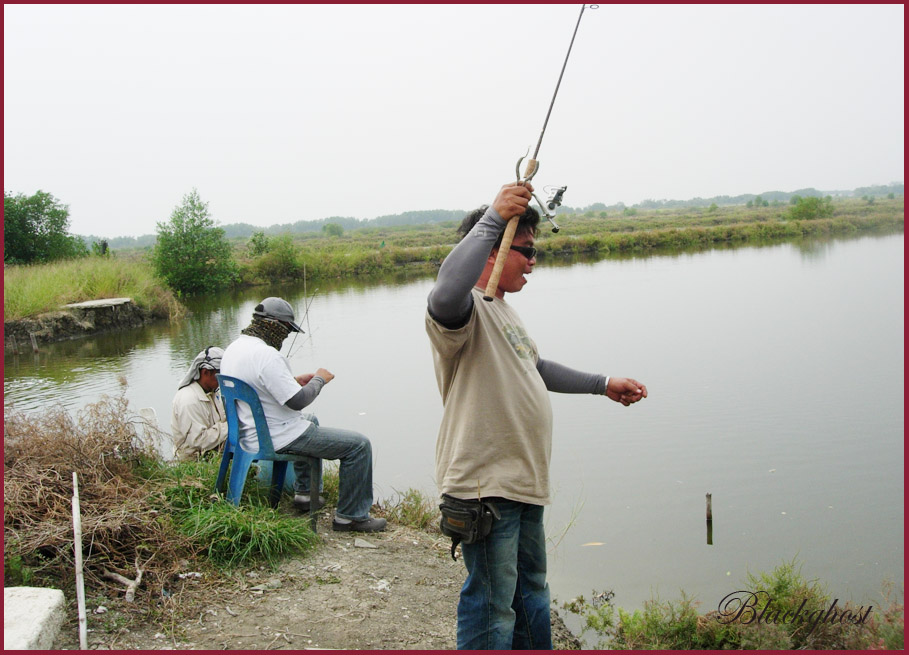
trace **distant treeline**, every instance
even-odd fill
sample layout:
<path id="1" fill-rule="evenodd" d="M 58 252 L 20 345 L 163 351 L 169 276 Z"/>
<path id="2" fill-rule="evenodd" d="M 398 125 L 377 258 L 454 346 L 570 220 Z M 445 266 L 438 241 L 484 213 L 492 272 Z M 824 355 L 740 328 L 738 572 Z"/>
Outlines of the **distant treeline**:
<path id="1" fill-rule="evenodd" d="M 372 219 L 333 216 L 322 219 L 279 224 L 264 228 L 245 223 L 233 223 L 220 226 L 228 239 L 248 238 L 256 232 L 263 232 L 267 235 L 291 234 L 322 231 L 323 227 L 330 224 L 340 225 L 345 231 L 366 227 L 381 227 L 435 223 L 459 220 L 466 214 L 466 210 L 436 210 L 410 211 L 398 214 L 380 216 Z M 901 182 L 888 185 L 879 185 L 857 188 L 852 191 L 820 191 L 813 188 L 801 189 L 789 192 L 771 191 L 759 194 L 744 194 L 737 196 L 717 196 L 710 198 L 695 198 L 687 200 L 645 200 L 629 207 L 644 209 L 672 209 L 698 207 L 748 205 L 757 199 L 770 204 L 788 204 L 794 196 L 805 197 L 883 197 L 890 194 L 904 195 L 904 186 Z M 108 238 L 91 235 L 81 237 L 86 244 L 105 241 L 110 249 L 151 248 L 155 243 L 158 235 L 150 234 L 137 237 L 120 237 Z M 583 207 L 560 206 L 556 211 L 560 214 L 583 214 L 588 212 L 623 211 L 628 206 L 621 202 L 611 205 L 596 203 Z"/>

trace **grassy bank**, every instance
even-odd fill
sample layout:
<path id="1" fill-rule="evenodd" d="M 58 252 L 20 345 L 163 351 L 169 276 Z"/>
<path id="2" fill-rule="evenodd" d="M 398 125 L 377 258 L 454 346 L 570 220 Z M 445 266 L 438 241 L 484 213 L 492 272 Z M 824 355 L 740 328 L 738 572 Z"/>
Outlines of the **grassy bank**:
<path id="1" fill-rule="evenodd" d="M 839 200 L 830 204 L 831 215 L 807 220 L 794 220 L 791 206 L 755 207 L 733 207 L 678 210 L 634 210 L 633 214 L 613 211 L 559 216 L 562 231 L 553 235 L 543 223 L 537 243 L 541 259 L 585 253 L 605 257 L 615 254 L 694 250 L 734 244 L 762 243 L 808 237 L 845 235 L 866 231 L 902 230 L 904 200 L 900 198 L 881 199 L 872 204 L 857 199 Z M 310 279 L 375 275 L 408 268 L 418 271 L 434 271 L 456 242 L 455 222 L 429 225 L 358 229 L 336 236 L 312 233 L 269 238 L 269 251 L 251 257 L 245 243 L 237 243 L 234 250 L 245 283 L 260 283 L 306 277 Z"/>
<path id="2" fill-rule="evenodd" d="M 149 265 L 143 259 L 111 257 L 89 257 L 81 259 L 61 261 L 48 264 L 23 266 L 4 266 L 4 321 L 16 320 L 59 309 L 62 305 L 101 298 L 130 297 L 138 305 L 161 317 L 179 315 L 183 310 L 172 293 L 156 280 Z"/>
<path id="3" fill-rule="evenodd" d="M 904 198 L 878 199 L 872 204 L 860 199 L 843 199 L 830 203 L 830 216 L 796 221 L 790 206 L 701 208 L 681 210 L 645 210 L 601 212 L 559 216 L 562 232 L 553 235 L 544 224 L 537 242 L 541 260 L 584 254 L 599 257 L 705 249 L 730 245 L 761 244 L 793 239 L 903 230 Z M 456 242 L 455 223 L 377 228 L 363 228 L 336 235 L 312 233 L 266 237 L 254 249 L 252 240 L 235 240 L 232 245 L 243 286 L 289 281 L 368 277 L 398 272 L 419 275 L 435 271 Z M 119 251 L 112 257 L 94 257 L 45 265 L 5 267 L 4 282 L 4 321 L 9 321 L 57 309 L 62 304 L 107 297 L 127 296 L 159 315 L 178 315 L 182 309 L 172 293 L 154 276 L 145 251 Z"/>

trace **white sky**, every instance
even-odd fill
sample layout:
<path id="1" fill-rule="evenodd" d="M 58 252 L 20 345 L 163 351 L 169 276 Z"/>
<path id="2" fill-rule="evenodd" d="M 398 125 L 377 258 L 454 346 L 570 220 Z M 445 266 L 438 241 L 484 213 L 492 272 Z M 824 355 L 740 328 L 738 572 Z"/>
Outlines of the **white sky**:
<path id="1" fill-rule="evenodd" d="M 4 5 L 4 190 L 15 193 L 49 192 L 70 207 L 71 232 L 109 237 L 151 234 L 195 186 L 218 224 L 245 222 L 260 226 L 337 216 L 364 218 L 423 209 L 469 209 L 491 201 L 500 185 L 513 180 L 515 160 L 536 144 L 581 5 Z M 793 190 L 806 187 L 835 191 L 904 180 L 904 5 L 628 5 L 586 9 L 540 152 L 535 186 L 568 185 L 564 203 L 573 206 Z"/>

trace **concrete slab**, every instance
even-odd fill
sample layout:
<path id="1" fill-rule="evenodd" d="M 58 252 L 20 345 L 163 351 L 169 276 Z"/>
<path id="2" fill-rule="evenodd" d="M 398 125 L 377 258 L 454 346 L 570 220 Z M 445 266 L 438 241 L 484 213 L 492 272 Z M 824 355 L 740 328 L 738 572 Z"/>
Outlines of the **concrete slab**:
<path id="1" fill-rule="evenodd" d="M 67 308 L 91 308 L 113 306 L 130 303 L 133 299 L 129 298 L 108 298 L 106 299 L 100 299 L 64 305 Z"/>
<path id="2" fill-rule="evenodd" d="M 65 602 L 63 592 L 57 589 L 29 587 L 4 587 L 4 650 L 50 650 L 65 620 Z"/>

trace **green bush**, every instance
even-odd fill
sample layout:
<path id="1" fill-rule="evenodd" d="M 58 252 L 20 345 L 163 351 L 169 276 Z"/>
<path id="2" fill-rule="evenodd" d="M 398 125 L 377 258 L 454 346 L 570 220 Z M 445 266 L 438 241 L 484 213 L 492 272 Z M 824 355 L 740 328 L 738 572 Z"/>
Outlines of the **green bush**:
<path id="1" fill-rule="evenodd" d="M 829 196 L 822 198 L 811 196 L 809 197 L 799 198 L 797 202 L 789 208 L 787 218 L 794 220 L 808 220 L 822 218 L 826 218 L 832 216 L 834 211 L 831 197 Z"/>
<path id="2" fill-rule="evenodd" d="M 168 223 L 161 222 L 157 223 L 157 239 L 151 259 L 155 272 L 168 286 L 179 294 L 195 294 L 218 290 L 234 284 L 238 278 L 238 268 L 232 257 L 231 247 L 224 235 L 223 229 L 216 227 L 208 211 L 208 205 L 201 200 L 197 191 L 193 189 L 174 210 Z"/>
<path id="3" fill-rule="evenodd" d="M 272 282 L 301 277 L 303 272 L 302 262 L 297 249 L 290 234 L 269 238 L 267 251 L 255 261 L 255 269 L 259 276 Z"/>
<path id="4" fill-rule="evenodd" d="M 613 592 L 594 593 L 590 602 L 580 597 L 562 605 L 563 609 L 582 617 L 584 633 L 593 633 L 597 648 L 639 650 L 742 649 L 746 650 L 837 649 L 853 650 L 875 648 L 902 649 L 904 637 L 904 605 L 886 599 L 886 607 L 869 609 L 831 599 L 822 584 L 804 579 L 795 560 L 782 564 L 769 573 L 749 574 L 742 588 L 754 594 L 744 612 L 738 612 L 742 605 L 728 605 L 730 615 L 724 616 L 715 610 L 700 616 L 694 602 L 683 593 L 680 601 L 648 601 L 642 610 L 628 611 L 612 605 Z M 832 610 L 843 616 L 845 611 L 854 617 L 866 617 L 862 623 L 846 620 L 824 620 Z"/>

